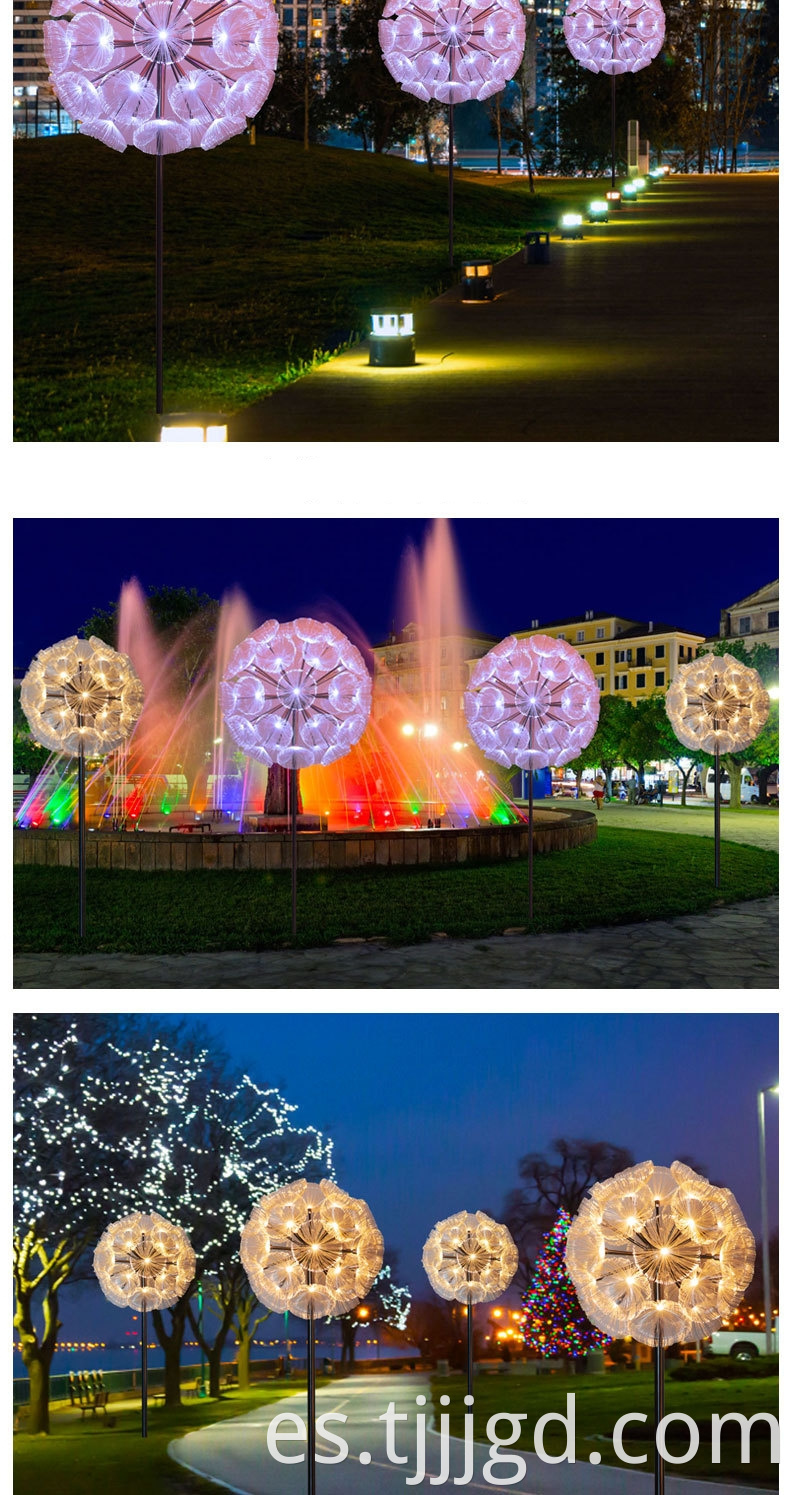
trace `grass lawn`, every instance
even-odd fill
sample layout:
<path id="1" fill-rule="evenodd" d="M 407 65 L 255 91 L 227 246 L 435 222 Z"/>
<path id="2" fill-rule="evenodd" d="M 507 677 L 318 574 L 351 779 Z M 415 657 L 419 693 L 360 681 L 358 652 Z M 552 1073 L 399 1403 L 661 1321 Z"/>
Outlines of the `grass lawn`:
<path id="1" fill-rule="evenodd" d="M 15 868 L 16 951 L 122 950 L 136 953 L 267 949 L 290 944 L 290 873 L 253 872 L 136 873 L 98 870 L 87 873 L 88 934 L 81 946 L 76 935 L 77 870 L 29 866 Z M 778 856 L 774 852 L 722 842 L 722 888 L 713 887 L 713 846 L 708 838 L 613 829 L 602 823 L 596 844 L 535 859 L 535 931 L 579 929 L 703 911 L 718 903 L 772 895 L 778 889 Z M 417 942 L 436 932 L 478 939 L 526 923 L 527 861 L 441 868 L 368 868 L 356 872 L 299 874 L 299 945 L 324 945 L 339 937 L 384 937 L 395 942 Z"/>
<path id="2" fill-rule="evenodd" d="M 147 1440 L 140 1438 L 140 1403 L 124 1411 L 124 1402 L 110 1400 L 113 1428 L 100 1417 L 81 1419 L 77 1413 L 53 1414 L 50 1436 L 14 1435 L 14 1495 L 126 1495 L 181 1495 L 216 1490 L 216 1486 L 190 1474 L 167 1456 L 169 1442 L 205 1425 L 245 1414 L 304 1388 L 296 1377 L 288 1389 L 280 1385 L 254 1388 L 248 1392 L 227 1391 L 220 1400 L 189 1401 L 176 1411 L 150 1405 Z"/>
<path id="3" fill-rule="evenodd" d="M 484 1442 L 486 1420 L 495 1413 L 527 1412 L 517 1447 L 534 1452 L 533 1429 L 538 1418 L 550 1411 L 566 1414 L 566 1394 L 575 1394 L 576 1459 L 586 1463 L 592 1450 L 601 1453 L 601 1463 L 622 1466 L 612 1450 L 611 1435 L 616 1420 L 627 1412 L 647 1414 L 645 1433 L 640 1441 L 624 1439 L 624 1449 L 631 1457 L 647 1452 L 647 1462 L 638 1468 L 652 1470 L 651 1424 L 653 1413 L 653 1373 L 647 1372 L 610 1372 L 603 1376 L 576 1376 L 561 1374 L 542 1377 L 478 1376 L 475 1382 L 475 1439 Z M 718 1478 L 768 1487 L 778 1486 L 778 1466 L 771 1464 L 767 1423 L 757 1423 L 752 1431 L 751 1459 L 748 1465 L 740 1463 L 740 1437 L 722 1436 L 720 1464 L 710 1464 L 710 1415 L 738 1411 L 749 1417 L 762 1410 L 778 1415 L 778 1378 L 688 1383 L 676 1383 L 666 1376 L 666 1413 L 682 1412 L 692 1417 L 700 1428 L 700 1450 L 690 1463 L 667 1468 L 670 1490 L 672 1473 L 684 1477 Z M 443 1410 L 450 1410 L 450 1433 L 462 1437 L 463 1396 L 466 1389 L 465 1377 L 457 1376 L 432 1380 L 433 1403 L 436 1416 Z M 545 1452 L 557 1455 L 564 1451 L 566 1434 L 561 1424 L 547 1424 L 544 1439 Z M 679 1440 L 668 1439 L 669 1451 L 681 1456 L 689 1446 L 681 1423 L 677 1425 Z M 438 1398 L 443 1394 L 451 1396 L 450 1409 L 441 1409 Z M 501 1432 L 506 1439 L 510 1430 L 504 1423 Z"/>
<path id="4" fill-rule="evenodd" d="M 165 406 L 169 409 L 235 410 L 260 398 L 313 360 L 317 350 L 334 350 L 370 326 L 369 311 L 433 296 L 452 280 L 447 267 L 447 187 L 445 171 L 429 172 L 405 160 L 325 147 L 310 148 L 264 135 L 253 149 L 245 136 L 206 153 L 194 150 L 168 157 L 165 164 L 164 295 Z M 131 148 L 122 157 L 91 138 L 78 135 L 17 142 L 14 150 L 16 226 L 16 439 L 31 441 L 154 440 L 154 159 Z M 560 210 L 591 190 L 590 183 L 553 181 L 531 196 L 523 178 L 487 179 L 459 172 L 455 190 L 456 255 L 504 257 L 519 248 L 528 227 L 556 222 Z"/>

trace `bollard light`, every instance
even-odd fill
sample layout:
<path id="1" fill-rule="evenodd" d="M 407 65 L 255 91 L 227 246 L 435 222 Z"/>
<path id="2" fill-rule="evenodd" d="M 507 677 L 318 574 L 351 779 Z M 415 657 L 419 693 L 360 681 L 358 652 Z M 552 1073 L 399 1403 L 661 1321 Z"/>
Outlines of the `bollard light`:
<path id="1" fill-rule="evenodd" d="M 370 337 L 370 354 L 369 361 L 371 365 L 381 367 L 406 366 L 415 364 L 415 356 L 413 313 L 391 312 L 371 314 L 372 331 Z"/>
<path id="2" fill-rule="evenodd" d="M 632 204 L 637 199 L 637 190 L 635 185 L 632 181 L 624 184 L 622 191 L 622 199 Z"/>
<path id="3" fill-rule="evenodd" d="M 160 442 L 228 442 L 227 424 L 227 416 L 214 412 L 181 412 L 167 414 L 161 418 Z"/>
<path id="4" fill-rule="evenodd" d="M 632 184 L 636 193 L 642 192 L 646 189 L 647 185 L 645 178 L 641 177 L 634 177 Z"/>
<path id="5" fill-rule="evenodd" d="M 608 220 L 609 204 L 608 200 L 602 199 L 595 199 L 588 205 L 587 214 L 589 223 L 601 222 L 606 223 Z"/>
<path id="6" fill-rule="evenodd" d="M 622 208 L 622 197 L 619 190 L 609 190 L 606 194 L 606 199 L 609 204 L 610 208 L 618 209 Z"/>
<path id="7" fill-rule="evenodd" d="M 489 260 L 469 260 L 462 262 L 461 272 L 463 291 L 462 300 L 466 302 L 490 300 L 494 300 L 493 263 Z"/>
<path id="8" fill-rule="evenodd" d="M 581 214 L 575 213 L 564 213 L 560 220 L 560 237 L 563 239 L 581 239 L 583 236 L 581 231 L 582 227 L 582 218 Z"/>

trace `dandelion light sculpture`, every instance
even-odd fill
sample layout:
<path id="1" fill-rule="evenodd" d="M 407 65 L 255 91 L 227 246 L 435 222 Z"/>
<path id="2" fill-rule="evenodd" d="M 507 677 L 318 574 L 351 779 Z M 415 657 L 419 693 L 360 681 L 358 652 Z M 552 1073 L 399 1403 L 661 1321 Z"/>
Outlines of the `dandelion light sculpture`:
<path id="1" fill-rule="evenodd" d="M 713 754 L 715 766 L 714 783 L 714 864 L 715 886 L 720 887 L 720 755 L 738 752 L 747 747 L 759 734 L 766 722 L 770 711 L 770 697 L 757 671 L 731 656 L 707 653 L 680 667 L 666 695 L 666 711 L 675 734 L 682 743 L 694 750 Z M 730 784 L 731 795 L 740 792 L 739 784 Z"/>
<path id="2" fill-rule="evenodd" d="M 117 651 L 94 636 L 87 640 L 72 636 L 37 653 L 22 682 L 20 700 L 34 738 L 50 750 L 78 757 L 79 935 L 85 937 L 85 868 L 86 826 L 85 758 L 102 756 L 124 744 L 143 710 L 143 688 L 128 656 Z"/>
<path id="3" fill-rule="evenodd" d="M 432 1287 L 439 1297 L 465 1304 L 467 1313 L 467 1374 L 468 1396 L 472 1397 L 473 1369 L 473 1308 L 475 1303 L 489 1302 L 500 1296 L 509 1286 L 518 1265 L 518 1252 L 508 1229 L 479 1210 L 475 1213 L 463 1211 L 438 1222 L 429 1234 L 423 1249 L 423 1265 Z"/>
<path id="4" fill-rule="evenodd" d="M 592 670 L 585 660 L 565 642 L 538 633 L 522 640 L 510 635 L 474 664 L 464 698 L 464 711 L 474 741 L 486 755 L 503 766 L 529 769 L 529 918 L 533 912 L 533 770 L 562 765 L 574 760 L 592 739 L 598 722 L 600 694 Z"/>
<path id="5" fill-rule="evenodd" d="M 299 1180 L 263 1196 L 242 1230 L 240 1256 L 251 1286 L 260 1302 L 276 1313 L 293 1313 L 307 1321 L 308 1411 L 308 1495 L 315 1495 L 315 1317 L 347 1313 L 367 1294 L 382 1266 L 383 1238 L 365 1201 L 351 1197 L 330 1179 L 315 1183 Z"/>
<path id="6" fill-rule="evenodd" d="M 185 1231 L 154 1212 L 131 1214 L 108 1226 L 95 1249 L 93 1261 L 94 1270 L 104 1294 L 116 1306 L 136 1309 L 141 1315 L 142 1436 L 147 1438 L 147 1317 L 149 1310 L 172 1307 L 186 1292 L 195 1275 L 195 1255 Z"/>
<path id="7" fill-rule="evenodd" d="M 239 644 L 231 655 L 221 685 L 221 706 L 230 733 L 244 753 L 270 766 L 276 763 L 289 770 L 292 880 L 292 933 L 296 932 L 297 809 L 298 799 L 297 773 L 300 767 L 329 764 L 344 756 L 363 734 L 370 712 L 372 692 L 371 676 L 358 649 L 335 626 L 302 617 L 286 624 L 270 619 Z"/>
<path id="8" fill-rule="evenodd" d="M 197 146 L 207 151 L 245 129 L 247 117 L 256 115 L 272 87 L 278 57 L 277 16 L 271 0 L 217 0 L 207 5 L 188 0 L 176 5 L 164 0 L 53 0 L 49 20 L 44 23 L 44 49 L 54 92 L 82 130 L 119 152 L 131 145 L 156 157 L 156 347 L 157 415 L 163 412 L 162 322 L 163 318 L 163 156 Z"/>
<path id="9" fill-rule="evenodd" d="M 618 1339 L 627 1335 L 654 1347 L 656 1426 L 664 1416 L 664 1351 L 671 1344 L 709 1336 L 738 1305 L 753 1275 L 755 1240 L 731 1191 L 713 1185 L 682 1162 L 656 1167 L 648 1160 L 594 1185 L 582 1203 L 567 1235 L 566 1265 L 582 1307 L 596 1327 Z M 661 1495 L 664 1487 L 663 1462 L 656 1448 L 655 1491 Z"/>
<path id="10" fill-rule="evenodd" d="M 563 23 L 564 36 L 571 54 L 587 70 L 611 75 L 611 185 L 615 191 L 616 167 L 615 135 L 616 119 L 616 76 L 625 72 L 635 72 L 649 65 L 662 49 L 665 32 L 665 16 L 659 0 L 570 0 Z"/>
<path id="11" fill-rule="evenodd" d="M 434 99 L 449 106 L 449 158 L 448 179 L 449 207 L 449 260 L 452 267 L 454 258 L 453 229 L 454 104 L 472 100 L 483 100 L 499 92 L 514 76 L 522 59 L 525 42 L 525 17 L 519 0 L 387 0 L 379 26 L 379 38 L 385 66 L 402 88 L 425 101 Z"/>

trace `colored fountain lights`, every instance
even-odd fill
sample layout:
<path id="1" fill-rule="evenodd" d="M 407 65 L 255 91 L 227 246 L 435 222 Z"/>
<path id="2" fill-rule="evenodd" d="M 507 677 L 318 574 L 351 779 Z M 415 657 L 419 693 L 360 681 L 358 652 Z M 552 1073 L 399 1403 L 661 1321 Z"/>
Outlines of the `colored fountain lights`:
<path id="1" fill-rule="evenodd" d="M 157 413 L 162 415 L 163 225 L 162 163 L 164 155 L 199 146 L 206 151 L 245 130 L 247 118 L 257 114 L 272 87 L 278 56 L 277 15 L 270 0 L 183 0 L 179 4 L 162 0 L 53 0 L 49 20 L 44 23 L 44 50 L 55 94 L 84 133 L 121 152 L 130 144 L 156 158 Z"/>
<path id="2" fill-rule="evenodd" d="M 540 634 L 522 639 L 509 636 L 474 664 L 463 703 L 471 735 L 486 756 L 505 767 L 515 766 L 529 770 L 529 917 L 533 911 L 532 863 L 533 859 L 533 771 L 537 768 L 560 767 L 574 760 L 591 741 L 598 723 L 600 694 L 590 665 L 564 641 Z"/>
<path id="3" fill-rule="evenodd" d="M 525 46 L 525 20 L 520 0 L 461 0 L 455 4 L 442 0 L 387 0 L 379 26 L 379 37 L 384 64 L 401 87 L 424 101 L 434 100 L 449 105 L 448 187 L 449 199 L 449 257 L 451 266 L 454 258 L 453 231 L 454 105 L 471 100 L 484 100 L 501 91 L 514 76 L 520 64 Z"/>
<path id="4" fill-rule="evenodd" d="M 616 188 L 616 75 L 627 72 L 634 73 L 649 65 L 660 52 L 665 36 L 665 16 L 659 0 L 569 0 L 563 24 L 564 35 L 571 54 L 585 69 L 611 75 L 611 189 Z"/>

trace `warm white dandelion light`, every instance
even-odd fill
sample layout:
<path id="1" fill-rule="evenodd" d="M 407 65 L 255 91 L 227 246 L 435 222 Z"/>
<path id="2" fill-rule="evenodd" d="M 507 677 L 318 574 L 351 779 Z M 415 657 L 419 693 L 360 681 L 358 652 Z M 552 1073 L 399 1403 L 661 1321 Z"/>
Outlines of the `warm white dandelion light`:
<path id="1" fill-rule="evenodd" d="M 143 699 L 142 686 L 129 658 L 95 637 L 86 640 L 73 636 L 38 652 L 22 682 L 20 700 L 34 738 L 52 751 L 92 757 L 106 754 L 118 747 L 126 740 L 142 711 Z"/>
<path id="2" fill-rule="evenodd" d="M 490 1302 L 506 1291 L 517 1269 L 518 1253 L 508 1228 L 482 1212 L 463 1211 L 436 1222 L 423 1247 L 423 1265 L 433 1290 L 442 1298 L 467 1305 L 467 1396 L 473 1396 L 474 1339 L 473 1310 L 475 1303 Z"/>
<path id="3" fill-rule="evenodd" d="M 116 1306 L 148 1311 L 172 1307 L 184 1295 L 195 1275 L 195 1255 L 185 1232 L 155 1212 L 131 1214 L 108 1226 L 94 1251 L 94 1270 L 105 1295 Z"/>
<path id="4" fill-rule="evenodd" d="M 328 1178 L 316 1183 L 300 1180 L 263 1196 L 242 1231 L 240 1254 L 251 1285 L 259 1300 L 274 1312 L 290 1311 L 303 1318 L 344 1314 L 366 1295 L 382 1266 L 383 1240 L 366 1202 L 353 1198 Z"/>
<path id="5" fill-rule="evenodd" d="M 697 751 L 726 754 L 741 751 L 753 741 L 766 723 L 770 709 L 770 697 L 757 671 L 730 655 L 717 656 L 707 653 L 679 668 L 666 695 L 666 711 L 676 736 L 685 745 Z"/>

